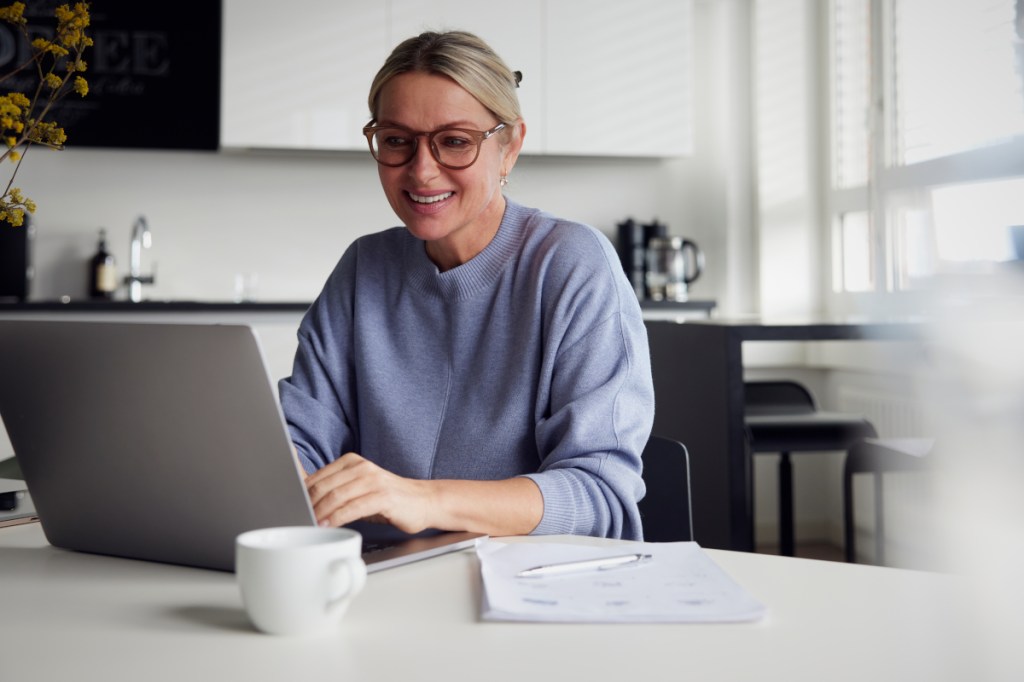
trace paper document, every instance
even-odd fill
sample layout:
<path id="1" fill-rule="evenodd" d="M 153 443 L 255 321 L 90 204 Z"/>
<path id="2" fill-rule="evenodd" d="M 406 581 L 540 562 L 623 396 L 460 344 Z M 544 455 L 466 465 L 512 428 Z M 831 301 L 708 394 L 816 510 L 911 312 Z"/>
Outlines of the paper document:
<path id="1" fill-rule="evenodd" d="M 482 618 L 486 620 L 568 622 L 643 623 L 666 622 L 735 622 L 757 620 L 765 614 L 765 607 L 730 578 L 695 542 L 651 543 L 633 542 L 600 547 L 560 543 L 508 543 L 487 539 L 477 543 L 483 583 Z M 540 566 L 598 559 L 634 552 L 651 555 L 650 559 L 605 570 L 578 571 L 539 576 L 517 577 L 519 573 Z"/>

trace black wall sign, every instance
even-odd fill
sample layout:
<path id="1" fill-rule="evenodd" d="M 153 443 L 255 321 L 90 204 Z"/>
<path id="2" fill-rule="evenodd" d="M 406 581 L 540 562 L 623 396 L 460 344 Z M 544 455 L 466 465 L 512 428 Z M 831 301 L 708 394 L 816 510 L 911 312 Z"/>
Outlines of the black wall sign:
<path id="1" fill-rule="evenodd" d="M 89 84 L 89 94 L 83 98 L 72 92 L 62 99 L 55 114 L 45 120 L 56 120 L 68 135 L 67 148 L 84 147 L 215 150 L 219 141 L 222 3 L 218 0 L 184 3 L 159 4 L 132 0 L 95 0 L 90 3 L 91 27 L 86 31 L 95 41 L 83 57 L 88 66 L 84 76 Z M 30 35 L 52 37 L 56 26 L 53 10 L 60 4 L 74 4 L 74 0 L 27 0 L 25 14 Z M 12 25 L 0 21 L 0 74 L 10 73 L 28 54 L 24 39 Z M 0 83 L 0 90 L 31 93 L 39 79 L 33 74 L 20 75 Z"/>

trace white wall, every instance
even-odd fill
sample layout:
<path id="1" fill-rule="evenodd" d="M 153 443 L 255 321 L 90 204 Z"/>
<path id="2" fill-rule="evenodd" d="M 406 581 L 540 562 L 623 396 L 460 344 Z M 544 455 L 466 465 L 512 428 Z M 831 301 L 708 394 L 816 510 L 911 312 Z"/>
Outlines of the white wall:
<path id="1" fill-rule="evenodd" d="M 157 283 L 150 291 L 150 297 L 231 300 L 235 272 L 258 272 L 260 297 L 273 300 L 310 300 L 346 246 L 359 235 L 397 224 L 380 188 L 373 160 L 352 154 L 219 154 L 100 150 L 69 150 L 59 153 L 32 150 L 16 182 L 38 202 L 34 299 L 86 293 L 86 259 L 94 252 L 98 227 L 107 227 L 111 249 L 122 271 L 126 268 L 131 225 L 137 215 L 145 214 L 153 234 L 154 246 L 144 255 L 157 261 Z M 714 297 L 716 281 L 717 208 L 700 189 L 702 160 L 593 160 L 522 158 L 506 191 L 511 198 L 596 226 L 613 238 L 616 223 L 630 216 L 645 221 L 658 217 L 675 233 L 693 237 L 709 251 L 708 276 L 695 285 L 695 296 Z"/>

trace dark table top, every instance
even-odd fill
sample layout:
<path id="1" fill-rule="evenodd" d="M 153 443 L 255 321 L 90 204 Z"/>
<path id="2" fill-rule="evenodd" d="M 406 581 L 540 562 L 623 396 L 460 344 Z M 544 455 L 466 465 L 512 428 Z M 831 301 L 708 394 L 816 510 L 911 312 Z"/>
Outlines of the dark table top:
<path id="1" fill-rule="evenodd" d="M 648 324 L 677 324 L 709 330 L 713 329 L 742 340 L 790 340 L 895 339 L 899 340 L 916 338 L 923 332 L 924 320 L 905 318 L 884 320 L 861 318 L 764 318 L 757 316 L 737 317 L 722 317 L 700 318 L 678 323 L 667 321 L 648 322 Z"/>

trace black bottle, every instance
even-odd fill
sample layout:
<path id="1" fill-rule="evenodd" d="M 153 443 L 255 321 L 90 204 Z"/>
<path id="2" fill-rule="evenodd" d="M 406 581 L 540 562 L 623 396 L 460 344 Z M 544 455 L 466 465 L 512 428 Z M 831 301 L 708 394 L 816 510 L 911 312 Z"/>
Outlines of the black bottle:
<path id="1" fill-rule="evenodd" d="M 106 240 L 106 231 L 102 228 L 99 232 L 99 240 L 96 253 L 90 260 L 90 299 L 109 300 L 113 299 L 117 284 L 115 260 L 107 249 Z"/>

